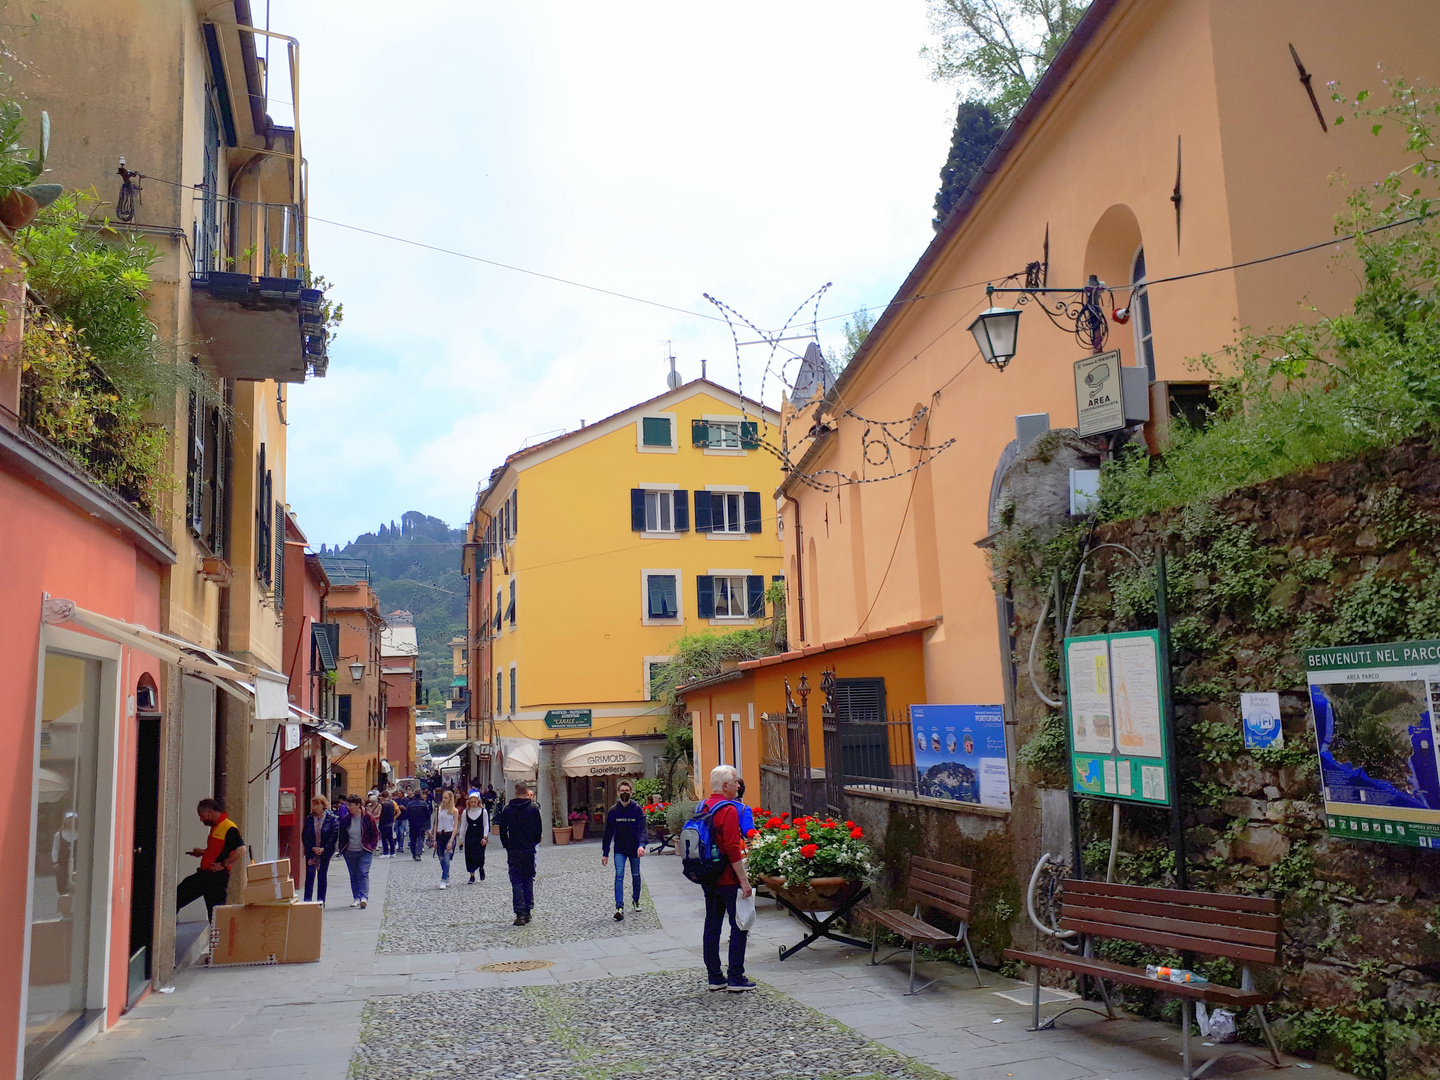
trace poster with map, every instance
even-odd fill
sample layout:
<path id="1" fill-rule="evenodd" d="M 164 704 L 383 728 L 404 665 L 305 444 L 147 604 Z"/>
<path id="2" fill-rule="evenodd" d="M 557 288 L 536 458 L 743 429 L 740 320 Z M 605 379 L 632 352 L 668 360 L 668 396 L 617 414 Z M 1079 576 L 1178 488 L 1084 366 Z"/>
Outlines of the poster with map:
<path id="1" fill-rule="evenodd" d="M 1437 750 L 1433 718 L 1440 699 L 1440 641 L 1415 641 L 1306 650 L 1305 661 L 1319 757 L 1328 834 L 1352 840 L 1370 840 L 1416 847 L 1440 848 L 1440 754 Z"/>
<path id="2" fill-rule="evenodd" d="M 1066 638 L 1064 650 L 1072 789 L 1078 794 L 1156 804 L 1169 804 L 1172 793 L 1168 767 L 1158 631 Z"/>
<path id="3" fill-rule="evenodd" d="M 1004 710 L 1002 705 L 957 705 L 928 704 L 910 706 L 911 729 L 913 734 L 919 795 L 965 802 L 1006 810 L 1010 809 L 1010 788 L 1004 724 Z"/>

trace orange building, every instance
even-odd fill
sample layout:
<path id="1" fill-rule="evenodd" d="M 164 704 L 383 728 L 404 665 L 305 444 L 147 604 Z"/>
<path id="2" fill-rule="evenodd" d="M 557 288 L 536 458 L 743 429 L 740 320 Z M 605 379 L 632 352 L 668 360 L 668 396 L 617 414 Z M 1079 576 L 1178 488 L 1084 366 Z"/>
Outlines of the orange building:
<path id="1" fill-rule="evenodd" d="M 1022 304 L 1017 355 L 1002 372 L 984 363 L 967 328 L 986 304 L 986 285 L 1040 284 L 1079 289 L 1092 275 L 1117 290 L 1114 305 L 1131 309 L 1128 324 L 1108 322 L 1109 342 L 1162 408 L 1170 406 L 1169 382 L 1197 379 L 1186 359 L 1219 352 L 1240 330 L 1293 324 L 1309 310 L 1342 311 L 1354 295 L 1353 265 L 1332 266 L 1336 245 L 1258 265 L 1169 281 L 1327 241 L 1347 193 L 1332 177 L 1368 185 L 1400 165 L 1396 139 L 1373 138 L 1367 124 L 1336 124 L 1324 85 L 1337 80 L 1346 91 L 1382 90 L 1377 63 L 1396 71 L 1429 71 L 1440 32 L 1440 4 L 1395 3 L 1378 19 L 1346 0 L 1257 4 L 1234 0 L 1096 0 L 837 382 L 817 406 L 790 413 L 790 433 L 817 431 L 783 486 L 790 643 L 841 665 L 852 643 L 879 629 L 925 621 L 932 625 L 915 639 L 923 656 L 924 690 L 931 702 L 974 704 L 1007 702 L 1008 614 L 998 606 L 982 542 L 992 531 L 993 495 L 1017 437 L 1017 417 L 1033 416 L 1054 429 L 1076 425 L 1073 364 L 1091 350 L 1041 316 L 1038 302 Z M 1295 54 L 1312 74 L 1317 106 L 1300 79 Z M 782 701 L 773 692 L 755 707 L 774 711 Z M 707 734 L 696 729 L 703 759 Z"/>
<path id="2" fill-rule="evenodd" d="M 379 600 L 369 582 L 369 567 L 364 561 L 323 555 L 319 559 L 331 582 L 325 610 L 328 622 L 338 624 L 335 717 L 342 731 L 340 737 L 357 748 L 330 767 L 331 801 L 352 793 L 363 796 L 383 781 L 396 778 L 383 771 L 386 709 L 382 679 L 381 634 L 386 624 L 379 611 Z"/>

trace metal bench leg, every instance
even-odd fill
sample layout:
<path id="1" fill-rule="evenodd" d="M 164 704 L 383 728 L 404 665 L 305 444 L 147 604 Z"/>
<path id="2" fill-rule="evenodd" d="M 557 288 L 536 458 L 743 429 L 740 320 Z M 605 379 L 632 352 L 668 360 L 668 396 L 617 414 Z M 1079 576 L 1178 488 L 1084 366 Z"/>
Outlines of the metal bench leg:
<path id="1" fill-rule="evenodd" d="M 1182 1035 L 1182 1054 L 1185 1080 L 1192 1080 L 1193 1075 L 1190 1044 L 1191 1040 L 1191 1030 L 1190 1002 L 1186 999 L 1180 998 Z"/>
<path id="2" fill-rule="evenodd" d="M 1263 1011 L 1263 1006 L 1253 1006 L 1253 1010 L 1257 1017 L 1266 1041 L 1275 1068 L 1283 1067 L 1280 1057 L 1280 1053 L 1275 1039 Z"/>
<path id="3" fill-rule="evenodd" d="M 917 943 L 912 942 L 911 947 L 909 983 L 909 988 L 907 992 L 907 996 L 912 996 L 916 993 L 915 984 L 915 968 L 917 948 Z"/>
<path id="4" fill-rule="evenodd" d="M 967 930 L 964 936 L 964 942 L 971 965 L 977 980 L 977 988 L 983 988 L 987 985 L 982 981 L 969 939 Z"/>
<path id="5" fill-rule="evenodd" d="M 1104 979 L 1097 976 L 1092 976 L 1099 990 L 1103 1002 L 1105 1006 L 1107 1017 L 1111 1019 L 1117 1019 Z"/>
<path id="6" fill-rule="evenodd" d="M 877 962 L 878 932 L 878 920 L 872 920 L 872 928 L 871 957 L 869 962 L 869 966 L 876 966 Z"/>
<path id="7" fill-rule="evenodd" d="M 1031 1030 L 1036 1031 L 1040 1030 L 1040 971 L 1039 967 L 1033 967 L 1033 983 L 1034 987 L 1033 1000 L 1033 1024 Z"/>

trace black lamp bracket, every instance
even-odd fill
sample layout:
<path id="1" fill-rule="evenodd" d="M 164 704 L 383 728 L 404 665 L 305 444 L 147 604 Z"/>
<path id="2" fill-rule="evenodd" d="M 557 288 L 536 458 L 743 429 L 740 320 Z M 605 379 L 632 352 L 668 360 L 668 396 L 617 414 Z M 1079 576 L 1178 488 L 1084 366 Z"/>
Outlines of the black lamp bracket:
<path id="1" fill-rule="evenodd" d="M 1114 308 L 1113 293 L 1092 274 L 1084 287 L 1076 288 L 1018 287 L 987 286 L 987 297 L 992 307 L 994 294 L 1015 294 L 1017 306 L 1033 302 L 1057 328 L 1074 335 L 1079 345 L 1096 353 L 1103 352 L 1108 336 L 1108 320 L 1102 307 L 1102 299 L 1109 295 L 1112 312 Z"/>

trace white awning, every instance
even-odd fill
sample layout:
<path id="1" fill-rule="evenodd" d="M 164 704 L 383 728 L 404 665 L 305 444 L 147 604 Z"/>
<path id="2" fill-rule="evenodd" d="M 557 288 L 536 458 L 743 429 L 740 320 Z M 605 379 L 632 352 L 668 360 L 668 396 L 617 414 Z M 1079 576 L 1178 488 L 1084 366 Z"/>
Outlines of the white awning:
<path id="1" fill-rule="evenodd" d="M 86 610 L 65 599 L 52 598 L 44 600 L 43 621 L 48 624 L 73 623 L 112 640 L 157 657 L 209 682 L 253 706 L 255 720 L 289 721 L 292 714 L 288 696 L 288 679 L 281 673 L 242 661 L 225 653 L 204 649 L 189 642 L 145 627 Z"/>
<path id="2" fill-rule="evenodd" d="M 349 752 L 358 749 L 357 745 L 348 742 L 338 737 L 323 729 L 318 729 L 314 732 L 325 740 Z"/>
<path id="3" fill-rule="evenodd" d="M 537 778 L 539 740 L 501 736 L 500 741 L 503 760 L 503 774 L 506 779 L 515 780 L 528 780 Z"/>
<path id="4" fill-rule="evenodd" d="M 566 754 L 561 763 L 565 775 L 572 777 L 585 777 L 638 774 L 643 771 L 644 760 L 640 752 L 627 744 L 611 740 L 599 740 L 584 744 Z"/>

